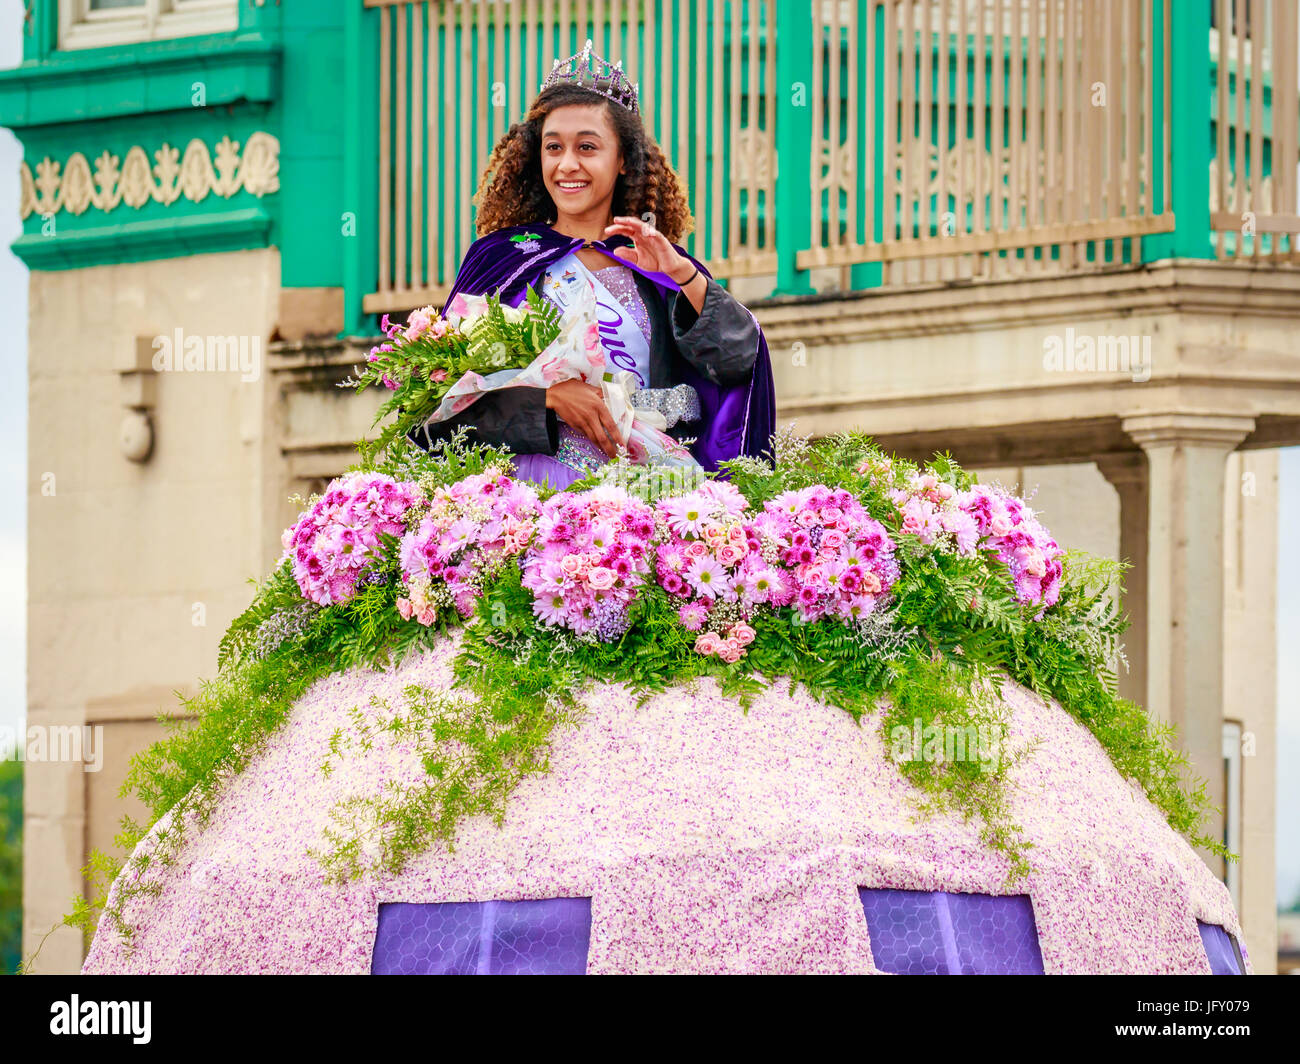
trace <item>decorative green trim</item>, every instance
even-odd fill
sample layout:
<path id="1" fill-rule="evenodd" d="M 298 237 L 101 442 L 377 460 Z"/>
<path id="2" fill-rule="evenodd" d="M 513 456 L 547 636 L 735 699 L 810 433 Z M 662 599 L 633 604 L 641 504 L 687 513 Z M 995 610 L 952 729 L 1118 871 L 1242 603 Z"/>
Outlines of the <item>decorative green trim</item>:
<path id="1" fill-rule="evenodd" d="M 242 189 L 258 198 L 279 191 L 279 139 L 259 130 L 249 135 L 241 156 L 238 142 L 225 135 L 216 145 L 215 162 L 204 141 L 195 136 L 182 151 L 166 142 L 153 153 L 154 164 L 141 145 L 132 145 L 123 161 L 106 149 L 96 157 L 94 175 L 85 154 L 74 151 L 63 164 L 46 156 L 36 164 L 36 177 L 25 160 L 20 167 L 20 216 L 24 221 L 33 213 L 47 218 L 63 210 L 79 216 L 92 207 L 109 213 L 121 204 L 137 209 L 152 201 L 169 207 L 183 197 L 198 204 L 211 193 L 229 199 Z"/>
<path id="2" fill-rule="evenodd" d="M 54 270 L 265 247 L 270 243 L 272 216 L 263 206 L 235 210 L 131 222 L 111 222 L 104 225 L 67 231 L 48 236 L 38 233 L 25 234 L 10 246 L 29 269 Z"/>
<path id="3" fill-rule="evenodd" d="M 217 106 L 241 101 L 270 102 L 279 98 L 281 46 L 277 35 L 223 33 L 98 48 L 52 52 L 44 58 L 28 60 L 16 68 L 0 71 L 0 125 L 17 130 L 49 124 Z M 203 85 L 203 104 L 195 104 L 196 82 Z"/>

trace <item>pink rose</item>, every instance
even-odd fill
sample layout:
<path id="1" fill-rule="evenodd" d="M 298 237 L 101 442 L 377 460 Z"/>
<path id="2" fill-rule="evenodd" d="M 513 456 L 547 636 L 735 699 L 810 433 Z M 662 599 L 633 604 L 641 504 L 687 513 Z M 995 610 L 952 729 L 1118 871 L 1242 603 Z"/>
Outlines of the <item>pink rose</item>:
<path id="1" fill-rule="evenodd" d="M 399 613 L 405 621 L 411 618 L 413 610 L 411 601 L 408 598 L 402 597 L 397 599 L 396 604 Z"/>
<path id="2" fill-rule="evenodd" d="M 755 639 L 756 633 L 748 624 L 742 621 L 734 625 L 729 632 L 729 638 L 735 639 L 741 647 L 749 645 Z"/>
<path id="3" fill-rule="evenodd" d="M 812 510 L 801 510 L 795 517 L 795 523 L 801 527 L 807 529 L 819 523 L 819 518 Z"/>
<path id="4" fill-rule="evenodd" d="M 746 544 L 747 540 L 744 528 L 740 525 L 733 525 L 728 532 L 728 538 L 730 542 L 737 545 Z"/>
<path id="5" fill-rule="evenodd" d="M 863 572 L 863 586 L 867 593 L 874 594 L 878 594 L 883 585 L 881 579 L 874 571 L 868 570 Z"/>
<path id="6" fill-rule="evenodd" d="M 409 340 L 415 339 L 429 327 L 431 318 L 430 317 L 429 308 L 423 308 L 411 312 L 409 316 L 405 336 Z"/>
<path id="7" fill-rule="evenodd" d="M 938 486 L 938 494 L 941 499 L 946 501 L 952 498 L 955 494 L 956 489 L 949 482 L 941 482 Z"/>
<path id="8" fill-rule="evenodd" d="M 725 544 L 716 551 L 716 557 L 719 562 L 724 565 L 731 565 L 740 560 L 743 556 L 739 549 L 730 544 Z"/>
<path id="9" fill-rule="evenodd" d="M 717 653 L 721 642 L 718 636 L 715 632 L 709 631 L 698 636 L 695 642 L 694 649 L 699 653 L 706 656 L 712 654 Z"/>
<path id="10" fill-rule="evenodd" d="M 687 558 L 691 559 L 703 557 L 709 553 L 708 547 L 701 541 L 697 540 L 689 543 L 685 546 L 684 552 Z"/>
<path id="11" fill-rule="evenodd" d="M 566 575 L 571 577 L 577 575 L 580 566 L 585 560 L 574 554 L 570 554 L 561 559 L 560 566 L 563 571 Z"/>
<path id="12" fill-rule="evenodd" d="M 1004 514 L 999 514 L 991 520 L 990 527 L 992 533 L 997 536 L 1006 535 L 1014 526 L 1011 518 Z"/>
<path id="13" fill-rule="evenodd" d="M 836 529 L 828 529 L 823 535 L 820 542 L 820 546 L 824 548 L 838 549 L 846 543 L 847 539 L 843 531 Z"/>
<path id="14" fill-rule="evenodd" d="M 447 376 L 447 370 L 440 368 L 434 370 L 431 375 L 431 379 L 435 382 L 441 382 L 445 380 Z"/>
<path id="15" fill-rule="evenodd" d="M 735 639 L 729 637 L 722 641 L 717 651 L 718 656 L 724 661 L 728 663 L 734 663 L 739 660 L 743 653 L 741 646 Z"/>
<path id="16" fill-rule="evenodd" d="M 590 587 L 594 590 L 603 591 L 613 587 L 616 579 L 616 575 L 613 570 L 605 567 L 595 567 L 590 570 L 587 579 Z"/>
<path id="17" fill-rule="evenodd" d="M 421 610 L 417 616 L 417 620 L 426 627 L 433 625 L 436 619 L 436 612 L 432 606 L 427 606 Z"/>

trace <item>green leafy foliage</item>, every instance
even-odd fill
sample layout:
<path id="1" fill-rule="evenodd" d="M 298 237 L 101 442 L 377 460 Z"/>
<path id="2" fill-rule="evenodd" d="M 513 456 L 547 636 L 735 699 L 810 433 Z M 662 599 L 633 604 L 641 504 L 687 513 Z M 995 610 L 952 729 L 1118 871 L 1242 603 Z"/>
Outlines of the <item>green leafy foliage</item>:
<path id="1" fill-rule="evenodd" d="M 376 412 L 373 425 L 389 420 L 375 441 L 360 445 L 368 458 L 378 454 L 432 417 L 453 385 L 467 373 L 489 374 L 505 369 L 524 369 L 559 336 L 561 311 L 530 287 L 526 293 L 528 313 L 504 306 L 495 293 L 486 297 L 487 310 L 469 326 L 468 334 L 455 327 L 438 336 L 426 329 L 408 340 L 402 327 L 393 328 L 388 341 L 375 347 L 358 379 L 343 382 L 361 391 L 376 385 L 387 387 L 386 380 L 396 386 Z M 438 317 L 432 307 L 422 309 L 430 320 Z"/>

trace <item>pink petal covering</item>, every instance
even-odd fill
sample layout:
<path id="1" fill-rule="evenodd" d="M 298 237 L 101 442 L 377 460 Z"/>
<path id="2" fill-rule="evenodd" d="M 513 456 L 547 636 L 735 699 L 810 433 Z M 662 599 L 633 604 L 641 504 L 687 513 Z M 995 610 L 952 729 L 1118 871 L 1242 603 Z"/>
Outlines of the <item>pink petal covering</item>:
<path id="1" fill-rule="evenodd" d="M 857 886 L 1002 894 L 1005 866 L 957 816 L 914 819 L 910 792 L 870 723 L 781 688 L 755 701 L 747 715 L 710 680 L 657 697 L 640 710 L 618 684 L 601 689 L 581 726 L 558 732 L 549 774 L 525 780 L 510 799 L 501 829 L 484 816 L 461 824 L 454 853 L 436 847 L 416 858 L 399 878 L 328 887 L 306 848 L 320 845 L 329 807 L 348 793 L 373 793 L 387 779 L 417 780 L 422 772 L 408 745 L 351 753 L 328 779 L 319 773 L 334 728 L 348 729 L 347 711 L 379 694 L 396 707 L 405 684 L 448 685 L 458 636 L 393 672 L 354 671 L 324 678 L 299 702 L 286 726 L 224 793 L 207 828 L 194 829 L 174 866 L 149 871 L 163 880 L 162 894 L 127 905 L 126 918 L 141 925 L 132 951 L 102 925 L 83 968 L 86 973 L 368 973 L 380 903 L 591 896 L 590 972 L 873 972 L 871 949 Z M 1218 924 L 1242 938 L 1227 890 L 1139 792 L 1121 779 L 1092 735 L 1060 709 L 1009 683 L 1013 746 L 1037 737 L 1038 747 L 1013 769 L 1012 816 L 1037 846 L 1028 854 L 1036 872 L 1014 890 L 1032 897 L 1046 973 L 1210 973 L 1195 921 Z"/>

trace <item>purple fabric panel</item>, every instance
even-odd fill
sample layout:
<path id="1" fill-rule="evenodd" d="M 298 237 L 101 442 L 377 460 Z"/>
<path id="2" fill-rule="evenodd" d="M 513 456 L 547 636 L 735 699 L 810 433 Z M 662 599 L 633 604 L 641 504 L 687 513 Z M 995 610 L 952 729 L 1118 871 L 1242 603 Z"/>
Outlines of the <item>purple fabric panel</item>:
<path id="1" fill-rule="evenodd" d="M 555 489 L 564 489 L 586 476 L 551 456 L 540 454 L 526 454 L 513 456 L 517 479 L 526 480 L 540 486 L 545 482 Z"/>
<path id="2" fill-rule="evenodd" d="M 1212 975 L 1236 975 L 1245 974 L 1237 953 L 1233 936 L 1220 926 L 1198 921 L 1198 930 L 1210 964 Z"/>
<path id="3" fill-rule="evenodd" d="M 414 903 L 386 903 L 379 906 L 379 923 L 372 960 L 372 974 L 506 975 L 511 974 L 585 974 L 591 922 L 590 898 L 559 898 L 539 900 L 420 904 Z"/>
<path id="4" fill-rule="evenodd" d="M 998 896 L 859 888 L 876 968 L 894 974 L 1043 974 L 1043 966 L 1032 908 L 1028 895 Z"/>

